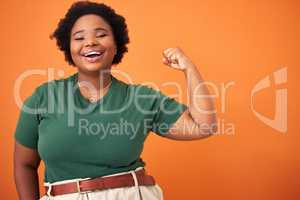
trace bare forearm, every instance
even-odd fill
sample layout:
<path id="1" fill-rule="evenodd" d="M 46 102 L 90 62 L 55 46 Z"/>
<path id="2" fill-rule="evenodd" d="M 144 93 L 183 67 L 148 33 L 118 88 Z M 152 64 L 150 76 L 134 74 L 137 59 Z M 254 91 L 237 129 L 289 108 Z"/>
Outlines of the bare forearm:
<path id="1" fill-rule="evenodd" d="M 190 64 L 186 69 L 184 72 L 186 77 L 187 86 L 189 97 L 189 111 L 194 121 L 198 124 L 203 126 L 203 124 L 210 126 L 216 123 L 216 115 L 214 109 L 214 104 L 211 97 L 208 89 L 203 79 L 196 66 L 192 64 Z"/>
<path id="2" fill-rule="evenodd" d="M 190 116 L 187 118 L 192 119 L 193 123 L 190 124 L 196 124 L 196 127 L 199 128 L 200 132 L 204 132 L 208 134 L 213 133 L 217 131 L 216 120 L 216 116 L 212 99 L 213 96 L 209 94 L 209 91 L 202 77 L 197 68 L 194 64 L 183 52 L 180 48 L 176 47 L 177 48 L 169 48 L 164 50 L 163 55 L 163 63 L 173 68 L 183 71 L 186 77 L 188 91 L 189 97 L 189 105 L 188 109 Z"/>
<path id="3" fill-rule="evenodd" d="M 15 178 L 15 182 L 20 200 L 35 200 L 39 199 L 39 182 L 37 169 L 34 168 L 29 166 L 18 166 L 20 167 L 16 167 L 14 174 Z"/>

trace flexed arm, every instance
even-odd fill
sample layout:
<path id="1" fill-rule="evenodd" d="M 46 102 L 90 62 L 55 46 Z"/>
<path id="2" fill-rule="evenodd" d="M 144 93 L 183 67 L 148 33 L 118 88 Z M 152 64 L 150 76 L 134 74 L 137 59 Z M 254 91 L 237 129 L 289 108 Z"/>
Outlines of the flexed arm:
<path id="1" fill-rule="evenodd" d="M 191 140 L 204 138 L 211 135 L 217 131 L 216 118 L 216 114 L 214 110 L 214 104 L 209 95 L 210 95 L 208 90 L 200 73 L 197 68 L 187 56 L 183 52 L 180 48 L 169 48 L 163 51 L 163 63 L 170 67 L 184 72 L 186 78 L 187 86 L 189 97 L 189 105 L 188 109 L 184 112 L 174 124 L 169 131 L 165 136 L 166 137 L 171 139 L 180 140 Z M 195 97 L 202 95 L 200 99 Z M 202 98 L 206 95 L 206 98 Z"/>

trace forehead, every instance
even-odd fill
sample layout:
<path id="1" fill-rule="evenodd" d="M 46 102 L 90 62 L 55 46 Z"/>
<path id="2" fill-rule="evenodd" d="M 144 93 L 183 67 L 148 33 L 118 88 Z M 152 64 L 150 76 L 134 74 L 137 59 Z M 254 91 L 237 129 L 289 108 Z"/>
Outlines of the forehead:
<path id="1" fill-rule="evenodd" d="M 103 28 L 109 31 L 111 30 L 111 28 L 109 24 L 101 17 L 97 15 L 93 14 L 88 14 L 80 17 L 76 20 L 72 28 L 71 33 L 73 33 L 80 30 L 84 30 L 82 31 L 89 30 L 99 28 Z"/>

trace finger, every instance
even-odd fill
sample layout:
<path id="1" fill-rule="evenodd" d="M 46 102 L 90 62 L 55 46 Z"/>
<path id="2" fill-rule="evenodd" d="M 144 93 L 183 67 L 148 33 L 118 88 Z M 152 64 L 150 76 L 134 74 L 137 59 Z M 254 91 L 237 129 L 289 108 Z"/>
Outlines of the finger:
<path id="1" fill-rule="evenodd" d="M 165 64 L 169 64 L 169 62 L 167 58 L 163 57 L 163 63 Z"/>
<path id="2" fill-rule="evenodd" d="M 170 62 L 174 63 L 176 60 L 176 54 L 175 54 L 171 52 L 169 56 L 167 57 Z"/>
<path id="3" fill-rule="evenodd" d="M 173 60 L 177 59 L 177 54 L 173 53 L 170 57 L 171 60 Z"/>
<path id="4" fill-rule="evenodd" d="M 165 55 L 163 55 L 163 63 L 168 64 L 172 63 L 171 62 L 171 60 Z"/>
<path id="5" fill-rule="evenodd" d="M 165 53 L 161 54 L 163 55 L 163 57 L 167 59 L 168 58 L 166 54 Z"/>
<path id="6" fill-rule="evenodd" d="M 174 48 L 172 49 L 171 50 L 167 52 L 167 56 L 170 58 L 174 55 L 178 54 L 177 53 L 177 49 Z"/>
<path id="7" fill-rule="evenodd" d="M 166 54 L 163 54 L 163 59 L 164 59 L 166 64 L 169 64 L 173 61 L 169 58 L 171 57 Z"/>
<path id="8" fill-rule="evenodd" d="M 172 51 L 173 48 L 168 48 L 164 50 L 163 53 L 166 57 L 168 55 L 170 51 Z"/>
<path id="9" fill-rule="evenodd" d="M 174 48 L 170 48 L 166 50 L 166 55 L 169 55 L 173 52 Z"/>

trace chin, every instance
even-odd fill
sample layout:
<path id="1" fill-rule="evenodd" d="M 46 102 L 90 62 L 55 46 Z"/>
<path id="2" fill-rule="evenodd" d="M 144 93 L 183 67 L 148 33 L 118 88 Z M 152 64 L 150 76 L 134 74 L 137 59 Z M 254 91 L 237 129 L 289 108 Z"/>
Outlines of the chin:
<path id="1" fill-rule="evenodd" d="M 88 64 L 84 63 L 85 64 L 80 65 L 80 67 L 78 67 L 81 71 L 88 72 L 97 72 L 102 69 L 105 69 L 106 68 L 103 64 L 99 63 L 92 63 Z"/>

